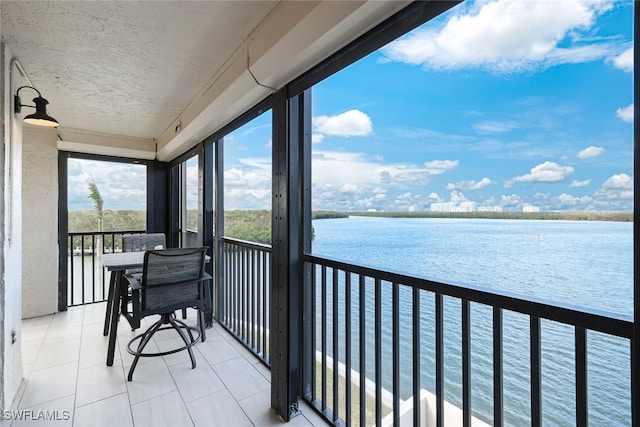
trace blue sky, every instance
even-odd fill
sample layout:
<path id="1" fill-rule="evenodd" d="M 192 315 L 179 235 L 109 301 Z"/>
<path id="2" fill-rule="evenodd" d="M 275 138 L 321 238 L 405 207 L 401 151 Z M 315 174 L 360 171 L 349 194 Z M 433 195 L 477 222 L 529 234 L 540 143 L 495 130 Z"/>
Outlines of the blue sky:
<path id="1" fill-rule="evenodd" d="M 632 210 L 632 101 L 632 2 L 533 1 L 494 0 L 463 4 L 314 87 L 314 208 L 400 210 L 428 210 L 432 202 L 474 201 L 479 205 L 519 211 L 526 202 L 546 210 Z"/>
<path id="2" fill-rule="evenodd" d="M 526 203 L 544 210 L 632 210 L 633 180 L 632 1 L 619 2 L 568 0 L 490 0 L 464 3 L 313 87 L 313 208 L 344 210 L 429 210 L 433 202 L 475 202 L 479 208 L 521 211 Z M 228 137 L 225 162 L 228 192 L 226 207 L 263 208 L 270 207 L 270 116 L 263 115 Z"/>
<path id="3" fill-rule="evenodd" d="M 477 207 L 519 212 L 526 203 L 544 210 L 633 210 L 633 118 L 632 1 L 540 0 L 480 0 L 460 5 L 313 87 L 313 209 L 358 210 L 429 210 L 433 202 L 474 202 Z M 271 115 L 269 111 L 225 138 L 225 209 L 269 209 L 271 205 Z"/>

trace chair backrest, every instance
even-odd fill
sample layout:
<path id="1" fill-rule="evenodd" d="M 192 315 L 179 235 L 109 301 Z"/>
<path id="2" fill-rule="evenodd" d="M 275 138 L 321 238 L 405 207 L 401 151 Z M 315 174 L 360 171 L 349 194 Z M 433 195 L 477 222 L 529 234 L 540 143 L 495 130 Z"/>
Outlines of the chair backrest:
<path id="1" fill-rule="evenodd" d="M 205 271 L 205 261 L 206 247 L 198 247 L 194 248 L 176 248 L 161 250 L 150 250 L 145 253 L 142 281 L 142 309 L 147 311 L 152 310 L 160 312 L 164 308 L 168 308 L 168 312 L 204 303 L 204 296 L 202 281 L 207 277 Z"/>
<path id="2" fill-rule="evenodd" d="M 144 251 L 158 249 L 156 248 L 164 249 L 166 246 L 166 239 L 164 233 L 153 233 L 149 234 L 126 234 L 122 236 L 122 247 L 123 252 Z"/>

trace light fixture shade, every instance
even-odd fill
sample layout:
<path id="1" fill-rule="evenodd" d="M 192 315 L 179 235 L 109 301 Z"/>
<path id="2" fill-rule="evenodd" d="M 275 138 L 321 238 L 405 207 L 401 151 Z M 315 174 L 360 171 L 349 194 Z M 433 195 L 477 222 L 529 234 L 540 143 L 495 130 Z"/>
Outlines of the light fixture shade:
<path id="1" fill-rule="evenodd" d="M 25 117 L 23 122 L 30 124 L 38 126 L 53 127 L 57 127 L 59 123 L 57 120 L 47 114 L 46 110 L 47 100 L 40 96 L 33 99 L 35 105 L 36 112 Z"/>

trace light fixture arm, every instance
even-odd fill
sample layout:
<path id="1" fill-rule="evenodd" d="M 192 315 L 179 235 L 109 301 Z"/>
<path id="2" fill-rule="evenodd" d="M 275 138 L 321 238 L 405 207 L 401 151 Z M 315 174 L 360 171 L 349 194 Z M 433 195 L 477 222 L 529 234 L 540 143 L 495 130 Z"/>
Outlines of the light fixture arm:
<path id="1" fill-rule="evenodd" d="M 20 113 L 21 111 L 21 107 L 27 107 L 36 108 L 36 105 L 21 104 L 21 99 L 19 95 L 20 90 L 27 88 L 33 89 L 38 95 L 39 98 L 42 98 L 41 93 L 35 88 L 31 86 L 22 86 L 18 88 L 14 97 L 14 112 L 16 113 Z"/>

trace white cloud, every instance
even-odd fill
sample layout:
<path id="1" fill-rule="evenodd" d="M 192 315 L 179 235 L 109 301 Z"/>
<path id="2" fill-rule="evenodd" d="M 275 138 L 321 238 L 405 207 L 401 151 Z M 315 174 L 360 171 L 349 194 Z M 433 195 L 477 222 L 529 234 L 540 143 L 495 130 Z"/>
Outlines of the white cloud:
<path id="1" fill-rule="evenodd" d="M 518 124 L 512 121 L 485 121 L 474 124 L 473 126 L 478 132 L 483 133 L 501 133 L 509 131 L 514 129 L 518 127 Z"/>
<path id="2" fill-rule="evenodd" d="M 468 200 L 464 195 L 464 194 L 458 191 L 452 191 L 450 195 L 450 202 L 459 203 L 468 201 Z"/>
<path id="3" fill-rule="evenodd" d="M 575 180 L 569 185 L 569 187 L 574 188 L 585 187 L 589 185 L 591 181 L 590 179 L 589 179 L 581 181 Z"/>
<path id="4" fill-rule="evenodd" d="M 620 54 L 618 56 L 614 57 L 612 61 L 615 67 L 627 72 L 633 72 L 634 66 L 633 51 L 633 47 L 631 47 L 626 50 Z"/>
<path id="5" fill-rule="evenodd" d="M 444 201 L 435 193 L 431 193 L 426 196 L 419 194 L 414 194 L 410 192 L 405 192 L 397 196 L 389 206 L 383 207 L 383 209 L 399 210 L 404 211 L 422 211 L 429 210 L 431 203 Z"/>
<path id="6" fill-rule="evenodd" d="M 616 115 L 621 119 L 626 122 L 633 122 L 634 120 L 634 105 L 633 103 L 629 105 L 629 106 L 617 109 L 616 111 Z"/>
<path id="7" fill-rule="evenodd" d="M 547 161 L 538 165 L 531 169 L 529 174 L 527 174 L 515 177 L 505 183 L 505 187 L 509 187 L 515 182 L 545 182 L 550 183 L 564 181 L 573 173 L 574 169 L 569 166 L 561 166 L 554 162 Z"/>
<path id="8" fill-rule="evenodd" d="M 433 193 L 428 196 L 414 195 L 410 204 L 406 199 L 396 200 L 395 191 L 407 192 L 411 186 L 425 187 L 438 175 L 442 174 L 458 166 L 459 160 L 431 160 L 422 164 L 400 163 L 383 163 L 378 159 L 372 159 L 363 153 L 324 151 L 314 150 L 312 159 L 313 181 L 313 209 L 334 209 L 347 210 L 376 208 L 380 210 L 397 209 L 407 209 L 412 206 L 416 209 L 427 209 L 431 202 L 439 200 L 438 194 Z M 393 195 L 386 194 L 393 189 Z"/>
<path id="9" fill-rule="evenodd" d="M 330 184 L 325 184 L 321 185 L 314 181 L 312 189 L 312 209 L 342 210 L 365 210 L 369 209 L 386 210 L 389 206 L 386 189 L 379 187 L 363 184 L 356 185 L 352 184 L 346 184 L 340 187 Z"/>
<path id="10" fill-rule="evenodd" d="M 499 204 L 499 206 L 504 207 L 514 207 L 520 204 L 521 202 L 521 198 L 519 195 L 515 194 L 510 194 L 512 195 L 502 195 Z"/>
<path id="11" fill-rule="evenodd" d="M 366 136 L 372 133 L 372 122 L 370 117 L 365 113 L 357 109 L 353 109 L 337 115 L 331 116 L 322 115 L 322 116 L 313 117 L 312 122 L 314 134 L 345 137 L 358 136 Z"/>
<path id="12" fill-rule="evenodd" d="M 428 69 L 458 69 L 472 67 L 486 68 L 495 72 L 507 72 L 548 67 L 556 64 L 585 62 L 610 57 L 617 54 L 621 49 L 620 45 L 609 41 L 587 43 L 580 39 L 580 34 L 591 29 L 597 17 L 612 7 L 610 1 L 576 0 L 550 1 L 493 0 L 481 2 L 454 15 L 439 29 L 425 29 L 417 30 L 389 45 L 383 51 L 387 60 L 423 66 Z"/>
<path id="13" fill-rule="evenodd" d="M 424 186 L 429 184 L 435 175 L 439 175 L 457 166 L 459 162 L 455 160 L 437 160 L 426 162 L 422 165 L 406 163 L 391 163 L 383 164 L 375 160 L 369 160 L 363 153 L 351 152 L 343 152 L 321 151 L 315 150 L 312 159 L 313 180 L 322 186 L 328 184 L 340 189 L 344 184 L 369 185 L 419 185 Z"/>
<path id="14" fill-rule="evenodd" d="M 449 190 L 463 189 L 472 190 L 478 190 L 484 188 L 489 185 L 490 185 L 494 182 L 487 177 L 483 177 L 480 181 L 476 181 L 472 180 L 468 181 L 462 181 L 455 183 L 451 183 L 447 184 L 446 189 Z"/>
<path id="15" fill-rule="evenodd" d="M 424 165 L 429 172 L 434 175 L 441 174 L 458 166 L 459 164 L 459 160 L 435 160 L 433 161 L 425 162 Z"/>
<path id="16" fill-rule="evenodd" d="M 602 154 L 605 150 L 603 147 L 589 146 L 578 153 L 577 157 L 581 159 L 586 159 L 596 157 Z"/>
<path id="17" fill-rule="evenodd" d="M 622 174 L 613 175 L 602 184 L 601 189 L 606 191 L 613 190 L 633 191 L 633 178 L 627 174 L 621 173 Z"/>
<path id="18" fill-rule="evenodd" d="M 617 209 L 633 210 L 633 196 L 634 192 L 633 177 L 623 173 L 609 177 L 593 195 L 595 202 L 600 209 Z"/>
<path id="19" fill-rule="evenodd" d="M 239 159 L 240 165 L 226 169 L 224 172 L 224 178 L 225 208 L 230 209 L 269 209 L 271 205 L 271 159 L 267 157 L 263 158 L 243 158 Z"/>
<path id="20" fill-rule="evenodd" d="M 312 132 L 312 143 L 316 144 L 321 143 L 325 136 L 323 134 L 314 132 L 313 134 Z"/>
<path id="21" fill-rule="evenodd" d="M 555 208 L 565 208 L 569 207 L 576 208 L 582 208 L 587 206 L 594 200 L 589 196 L 583 196 L 579 197 L 571 195 L 564 193 L 556 197 L 554 201 L 556 203 Z"/>

